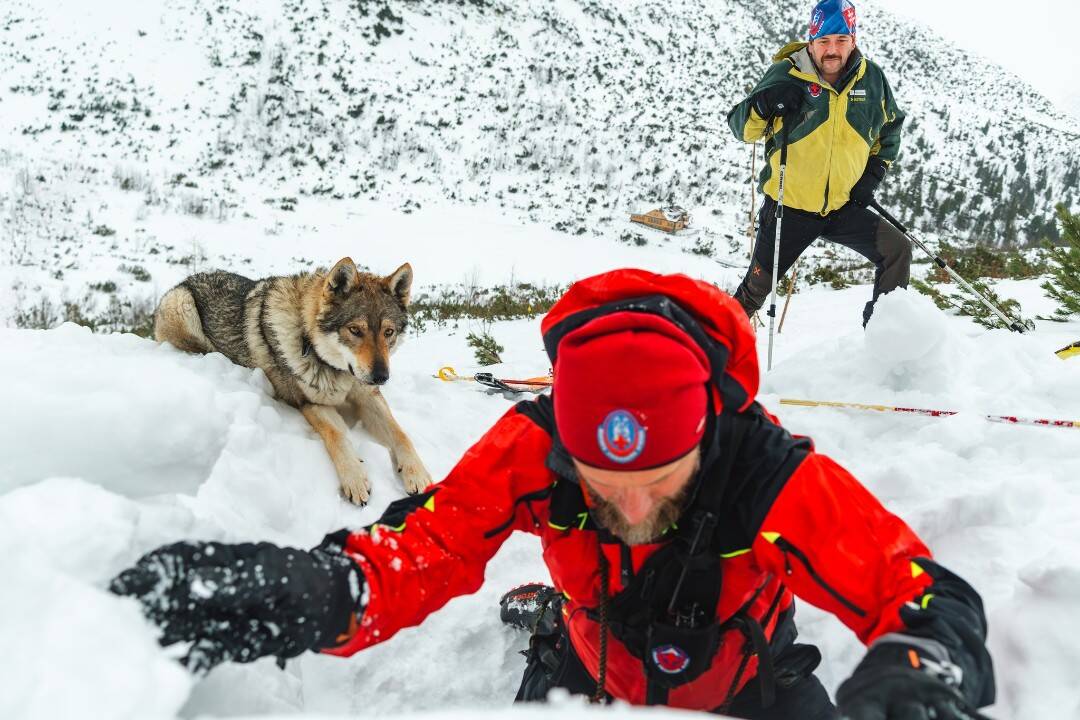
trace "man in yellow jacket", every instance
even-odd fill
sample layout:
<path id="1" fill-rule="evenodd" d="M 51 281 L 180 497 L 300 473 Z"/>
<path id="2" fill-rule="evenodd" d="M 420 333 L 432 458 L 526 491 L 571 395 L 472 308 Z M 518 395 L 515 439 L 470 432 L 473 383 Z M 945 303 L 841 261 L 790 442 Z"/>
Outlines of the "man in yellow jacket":
<path id="1" fill-rule="evenodd" d="M 734 107 L 728 116 L 729 127 L 740 140 L 753 143 L 765 137 L 768 162 L 760 175 L 760 187 L 765 197 L 759 216 L 759 228 L 752 263 L 735 296 L 749 316 L 761 308 L 771 289 L 782 128 L 787 123 L 789 138 L 778 273 L 781 277 L 818 236 L 853 249 L 877 266 L 872 299 L 864 308 L 863 323 L 869 321 L 875 299 L 897 287 L 907 287 L 910 272 L 911 246 L 906 237 L 867 207 L 899 150 L 904 114 L 898 107 L 882 70 L 864 57 L 856 46 L 856 12 L 850 0 L 820 0 L 811 13 L 808 42 L 791 43 L 779 51 L 766 74 L 746 99 Z"/>

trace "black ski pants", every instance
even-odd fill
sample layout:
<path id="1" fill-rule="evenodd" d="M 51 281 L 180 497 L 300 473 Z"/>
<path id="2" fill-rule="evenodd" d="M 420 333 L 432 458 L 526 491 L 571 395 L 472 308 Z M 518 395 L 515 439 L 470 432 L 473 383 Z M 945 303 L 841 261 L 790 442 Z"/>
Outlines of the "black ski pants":
<path id="1" fill-rule="evenodd" d="M 906 288 L 909 280 L 912 251 L 910 241 L 892 225 L 870 210 L 850 202 L 826 216 L 785 207 L 782 222 L 778 271 L 778 278 L 782 278 L 802 253 L 819 237 L 852 249 L 874 263 L 876 270 L 872 299 L 864 306 L 863 325 L 869 320 L 878 297 L 898 287 Z M 776 201 L 766 196 L 759 213 L 759 223 L 752 261 L 745 277 L 734 295 L 750 317 L 763 306 L 771 292 L 771 285 L 776 219 Z"/>

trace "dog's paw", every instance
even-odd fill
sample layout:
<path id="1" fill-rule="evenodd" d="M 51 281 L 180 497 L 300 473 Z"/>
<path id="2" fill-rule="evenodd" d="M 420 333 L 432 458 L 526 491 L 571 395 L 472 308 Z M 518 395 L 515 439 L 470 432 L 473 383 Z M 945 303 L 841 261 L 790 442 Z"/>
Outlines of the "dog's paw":
<path id="1" fill-rule="evenodd" d="M 356 460 L 355 464 L 351 463 L 349 469 L 343 469 L 339 474 L 342 495 L 349 501 L 360 506 L 366 505 L 369 499 L 371 487 L 366 471 L 361 460 Z"/>
<path id="2" fill-rule="evenodd" d="M 395 469 L 407 493 L 413 495 L 423 492 L 432 484 L 431 476 L 418 456 L 413 454 L 404 459 L 400 459 L 392 455 L 392 461 L 395 465 Z"/>

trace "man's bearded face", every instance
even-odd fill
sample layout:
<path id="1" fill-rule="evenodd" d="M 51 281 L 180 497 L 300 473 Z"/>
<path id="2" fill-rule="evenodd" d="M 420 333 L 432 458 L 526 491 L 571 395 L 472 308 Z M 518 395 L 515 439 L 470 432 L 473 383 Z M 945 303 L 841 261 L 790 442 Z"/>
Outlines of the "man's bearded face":
<path id="1" fill-rule="evenodd" d="M 700 451 L 696 448 L 685 456 L 661 467 L 643 471 L 619 471 L 601 470 L 573 461 L 579 476 L 592 504 L 592 512 L 600 524 L 628 545 L 638 545 L 655 541 L 676 522 L 685 509 L 693 479 L 700 466 Z"/>
<path id="2" fill-rule="evenodd" d="M 598 496 L 586 485 L 593 504 L 593 513 L 599 524 L 628 545 L 646 544 L 654 541 L 675 524 L 685 508 L 689 486 L 682 488 L 675 497 L 663 498 L 659 500 L 646 518 L 636 523 L 631 523 L 619 509 L 617 505 Z"/>
<path id="3" fill-rule="evenodd" d="M 834 34 L 821 37 L 810 42 L 809 51 L 817 67 L 826 78 L 839 75 L 846 66 L 855 47 L 855 38 L 851 35 Z"/>

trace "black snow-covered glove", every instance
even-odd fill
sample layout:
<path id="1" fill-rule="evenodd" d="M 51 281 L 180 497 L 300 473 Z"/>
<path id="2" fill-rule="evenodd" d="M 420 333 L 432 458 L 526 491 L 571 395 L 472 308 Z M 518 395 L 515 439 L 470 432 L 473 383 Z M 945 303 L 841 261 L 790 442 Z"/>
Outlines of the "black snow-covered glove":
<path id="1" fill-rule="evenodd" d="M 996 695 L 992 660 L 985 646 L 987 627 L 981 597 L 966 581 L 928 558 L 916 558 L 914 563 L 933 579 L 923 595 L 899 608 L 899 615 L 906 628 L 905 632 L 886 634 L 874 641 L 861 663 L 837 691 L 837 704 L 844 720 L 986 720 L 976 709 L 993 703 Z"/>
<path id="2" fill-rule="evenodd" d="M 149 552 L 111 581 L 109 588 L 115 594 L 137 598 L 145 614 L 163 631 L 159 641 L 164 646 L 180 642 L 193 643 L 180 661 L 193 673 L 204 674 L 222 661 L 249 662 L 265 656 L 277 656 L 280 662 L 309 650 L 317 650 L 338 645 L 338 637 L 349 630 L 351 620 L 359 610 L 363 577 L 356 563 L 341 553 L 341 547 L 325 543 L 310 551 L 275 546 L 269 543 L 180 542 Z"/>
<path id="3" fill-rule="evenodd" d="M 840 685 L 837 694 L 837 702 L 843 720 L 977 720 L 984 717 L 970 706 L 959 689 L 962 679 L 962 670 L 950 660 L 946 648 L 938 642 L 918 637 L 895 634 L 885 636 L 875 643 L 850 678 Z"/>
<path id="4" fill-rule="evenodd" d="M 789 82 L 785 82 L 764 89 L 754 94 L 751 99 L 752 106 L 761 118 L 768 119 L 793 115 L 798 112 L 802 105 L 804 92 L 802 86 Z"/>
<path id="5" fill-rule="evenodd" d="M 863 208 L 867 207 L 874 198 L 874 194 L 887 173 L 887 166 L 885 162 L 876 156 L 871 156 L 868 161 L 861 177 L 850 190 L 849 195 L 852 202 Z"/>

